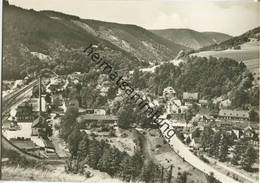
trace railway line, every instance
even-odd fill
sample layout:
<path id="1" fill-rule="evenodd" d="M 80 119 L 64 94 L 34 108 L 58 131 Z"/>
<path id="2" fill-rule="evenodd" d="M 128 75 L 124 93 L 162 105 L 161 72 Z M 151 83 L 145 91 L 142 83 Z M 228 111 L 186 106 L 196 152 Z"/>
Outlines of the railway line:
<path id="1" fill-rule="evenodd" d="M 37 80 L 33 80 L 35 81 L 32 81 L 29 85 L 25 86 L 17 91 L 14 92 L 9 95 L 6 95 L 8 96 L 2 98 L 2 118 L 6 116 L 12 106 L 13 105 L 17 102 L 17 98 L 27 91 L 31 89 L 35 86 L 38 85 L 39 81 Z"/>

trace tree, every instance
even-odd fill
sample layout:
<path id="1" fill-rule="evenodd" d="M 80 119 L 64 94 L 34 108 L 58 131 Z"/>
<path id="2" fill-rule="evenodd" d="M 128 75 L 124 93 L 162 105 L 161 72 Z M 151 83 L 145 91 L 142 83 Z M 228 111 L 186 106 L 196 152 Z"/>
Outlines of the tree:
<path id="1" fill-rule="evenodd" d="M 219 181 L 215 178 L 213 173 L 211 171 L 210 175 L 208 175 L 206 176 L 208 183 L 222 183 Z"/>
<path id="2" fill-rule="evenodd" d="M 214 131 L 209 127 L 205 127 L 201 135 L 201 144 L 204 150 L 206 150 L 204 149 L 210 146 L 210 142 L 212 141 L 212 134 L 214 134 Z"/>
<path id="3" fill-rule="evenodd" d="M 186 143 L 189 145 L 191 141 L 190 137 L 189 135 L 186 139 Z"/>
<path id="4" fill-rule="evenodd" d="M 68 108 L 61 120 L 61 137 L 63 137 L 66 141 L 69 135 L 75 127 L 77 125 L 76 120 L 76 119 L 78 115 L 78 109 L 77 109 L 73 107 L 69 108 Z"/>
<path id="5" fill-rule="evenodd" d="M 79 160 L 83 160 L 87 157 L 88 153 L 88 146 L 89 142 L 88 135 L 85 133 L 83 136 L 82 140 L 79 142 L 78 149 L 78 154 L 77 152 L 78 158 Z"/>
<path id="6" fill-rule="evenodd" d="M 82 136 L 79 129 L 78 128 L 74 128 L 72 132 L 69 134 L 68 138 L 68 142 L 69 148 L 72 158 L 77 156 L 78 151 L 78 147 L 79 143 L 82 139 Z"/>
<path id="7" fill-rule="evenodd" d="M 233 152 L 233 156 L 231 160 L 231 163 L 235 165 L 239 165 L 241 160 L 242 155 L 245 151 L 248 145 L 246 141 L 242 140 L 240 140 L 236 142 Z"/>
<path id="8" fill-rule="evenodd" d="M 200 137 L 200 132 L 199 128 L 196 128 L 192 133 L 192 138 L 199 137 Z"/>
<path id="9" fill-rule="evenodd" d="M 241 162 L 242 168 L 248 171 L 250 171 L 251 167 L 254 163 L 257 157 L 257 154 L 254 148 L 252 147 L 254 146 L 249 145 L 248 146 L 245 152 L 242 156 L 242 158 Z"/>
<path id="10" fill-rule="evenodd" d="M 46 103 L 51 103 L 51 99 L 50 94 L 46 94 L 45 99 Z"/>
<path id="11" fill-rule="evenodd" d="M 99 142 L 96 140 L 94 139 L 89 141 L 89 152 L 87 156 L 87 161 L 89 166 L 95 169 L 97 168 L 97 166 L 98 162 L 102 155 L 102 151 L 103 152 Z"/>
<path id="12" fill-rule="evenodd" d="M 119 114 L 118 121 L 118 125 L 119 127 L 124 129 L 128 129 L 131 125 L 136 119 L 136 116 L 132 105 L 127 104 L 120 109 Z"/>
<path id="13" fill-rule="evenodd" d="M 210 143 L 209 154 L 216 157 L 218 156 L 219 148 L 219 144 L 221 137 L 221 132 L 218 132 L 214 134 L 211 142 Z"/>
<path id="14" fill-rule="evenodd" d="M 227 160 L 228 156 L 228 146 L 226 137 L 222 134 L 222 137 L 219 144 L 220 145 L 218 157 L 221 162 L 225 162 Z"/>
<path id="15" fill-rule="evenodd" d="M 249 115 L 250 121 L 257 122 L 259 122 L 259 117 L 258 113 L 253 110 L 252 109 L 249 113 Z"/>

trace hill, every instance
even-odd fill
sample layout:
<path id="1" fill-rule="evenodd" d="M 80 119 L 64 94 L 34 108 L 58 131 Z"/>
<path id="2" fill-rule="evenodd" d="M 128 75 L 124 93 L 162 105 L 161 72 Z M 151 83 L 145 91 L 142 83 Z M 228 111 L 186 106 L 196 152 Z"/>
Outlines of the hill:
<path id="1" fill-rule="evenodd" d="M 240 46 L 246 43 L 251 42 L 255 42 L 260 40 L 260 26 L 255 28 L 251 30 L 250 30 L 239 36 L 234 37 L 227 40 L 221 42 L 221 43 L 208 46 L 205 47 L 200 49 L 200 51 L 205 51 L 214 50 L 218 51 L 218 50 L 235 49 L 240 49 Z"/>
<path id="2" fill-rule="evenodd" d="M 229 58 L 237 61 L 238 62 L 242 62 L 246 65 L 248 70 L 253 74 L 255 79 L 259 81 L 259 51 L 260 31 L 260 27 L 251 30 L 239 36 L 235 37 L 234 37 L 219 44 L 213 45 L 199 49 L 195 53 L 191 54 L 194 55 L 202 57 L 209 57 L 211 56 L 219 58 Z"/>
<path id="3" fill-rule="evenodd" d="M 199 32 L 189 29 L 166 29 L 162 30 L 152 30 L 150 31 L 166 39 L 182 45 L 193 49 L 198 49 L 207 46 L 217 43 L 219 43 L 230 38 L 231 38 L 231 36 L 226 34 L 214 32 Z"/>
<path id="4" fill-rule="evenodd" d="M 180 50 L 188 49 L 180 45 L 171 42 L 160 37 L 141 27 L 134 25 L 128 25 L 91 20 L 84 20 L 79 17 L 52 11 L 42 11 L 38 12 L 31 9 L 27 10 L 5 3 L 3 11 L 3 79 L 13 79 L 22 78 L 27 74 L 45 68 L 50 68 L 61 74 L 77 71 L 86 72 L 86 63 L 82 63 L 84 59 L 78 62 L 76 58 L 83 57 L 82 50 L 91 43 L 98 45 L 98 50 L 107 58 L 113 62 L 112 64 L 121 69 L 126 68 L 132 69 L 141 66 L 149 65 L 150 62 L 157 62 L 166 61 L 174 58 Z"/>

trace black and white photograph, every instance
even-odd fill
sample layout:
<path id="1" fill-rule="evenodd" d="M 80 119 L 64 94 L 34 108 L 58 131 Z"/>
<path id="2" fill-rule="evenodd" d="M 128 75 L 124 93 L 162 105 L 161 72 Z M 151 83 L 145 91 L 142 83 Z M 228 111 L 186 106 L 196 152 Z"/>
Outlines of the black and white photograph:
<path id="1" fill-rule="evenodd" d="M 247 0 L 237 1 L 210 0 L 212 1 L 168 0 L 2 0 L 1 47 L 1 111 L 0 182 L 15 181 L 110 183 L 259 183 L 259 120 L 260 2 Z"/>

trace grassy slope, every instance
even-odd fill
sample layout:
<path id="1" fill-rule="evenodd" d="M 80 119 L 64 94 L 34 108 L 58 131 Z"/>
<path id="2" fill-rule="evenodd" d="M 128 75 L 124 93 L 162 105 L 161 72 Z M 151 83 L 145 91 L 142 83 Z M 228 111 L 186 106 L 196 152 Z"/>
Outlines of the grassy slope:
<path id="1" fill-rule="evenodd" d="M 255 28 L 251 30 L 250 30 L 239 36 L 233 37 L 227 40 L 223 41 L 219 44 L 212 45 L 210 46 L 206 46 L 200 50 L 206 51 L 213 50 L 222 50 L 234 47 L 234 46 L 241 45 L 249 41 L 249 38 L 256 38 L 259 42 L 260 37 L 259 36 L 260 30 L 260 26 Z"/>

